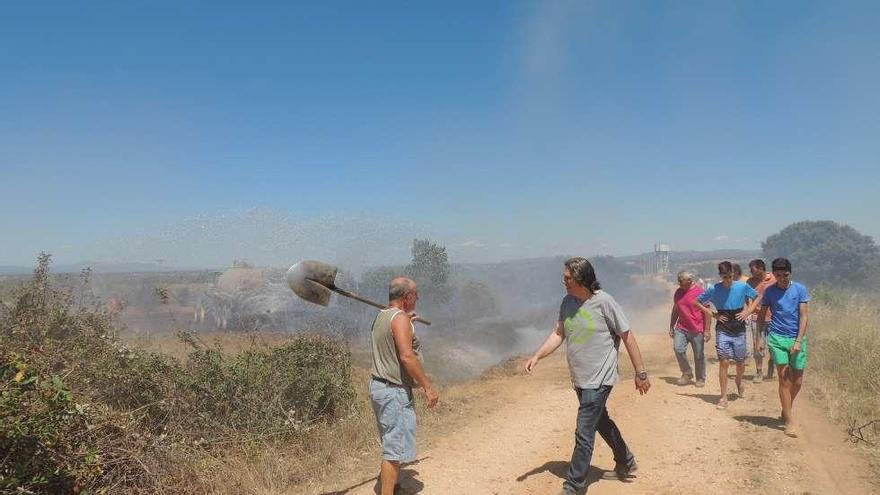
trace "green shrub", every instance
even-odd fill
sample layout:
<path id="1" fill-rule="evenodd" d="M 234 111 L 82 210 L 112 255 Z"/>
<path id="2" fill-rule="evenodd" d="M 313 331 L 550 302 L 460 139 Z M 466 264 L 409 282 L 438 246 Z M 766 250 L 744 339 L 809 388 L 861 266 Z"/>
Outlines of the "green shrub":
<path id="1" fill-rule="evenodd" d="M 348 415 L 355 397 L 351 382 L 351 358 L 344 345 L 329 338 L 305 335 L 293 337 L 285 345 L 272 349 L 255 347 L 232 357 L 219 348 L 203 345 L 192 335 L 180 334 L 192 349 L 184 363 L 163 355 L 128 348 L 121 344 L 111 318 L 100 309 L 75 307 L 70 292 L 52 287 L 48 277 L 49 256 L 41 256 L 32 281 L 20 290 L 13 305 L 0 308 L 0 492 L 22 490 L 47 493 L 101 493 L 113 487 L 115 492 L 180 491 L 174 485 L 191 483 L 198 457 L 223 455 L 229 443 L 247 443 L 270 437 L 275 441 L 295 440 L 307 425 Z"/>

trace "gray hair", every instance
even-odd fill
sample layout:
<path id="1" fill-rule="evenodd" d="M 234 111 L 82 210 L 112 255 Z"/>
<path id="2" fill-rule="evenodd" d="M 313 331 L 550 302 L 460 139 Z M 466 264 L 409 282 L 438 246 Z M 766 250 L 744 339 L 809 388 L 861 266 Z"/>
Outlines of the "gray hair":
<path id="1" fill-rule="evenodd" d="M 416 289 L 416 284 L 410 279 L 403 277 L 399 277 L 392 280 L 389 286 L 389 301 L 392 301 L 401 299 Z"/>
<path id="2" fill-rule="evenodd" d="M 696 275 L 692 272 L 687 270 L 683 270 L 679 272 L 678 271 L 677 277 L 678 281 L 688 280 L 693 281 Z"/>

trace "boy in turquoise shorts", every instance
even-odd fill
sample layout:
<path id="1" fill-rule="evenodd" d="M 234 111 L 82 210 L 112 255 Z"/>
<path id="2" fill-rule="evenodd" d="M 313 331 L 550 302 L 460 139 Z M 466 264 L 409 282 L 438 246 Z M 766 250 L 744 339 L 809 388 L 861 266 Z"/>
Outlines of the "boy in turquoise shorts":
<path id="1" fill-rule="evenodd" d="M 766 345 L 777 368 L 779 384 L 779 393 L 782 409 L 782 418 L 785 423 L 785 434 L 792 437 L 798 436 L 797 427 L 792 415 L 793 403 L 801 388 L 808 355 L 807 342 L 805 338 L 808 322 L 808 307 L 809 295 L 805 286 L 791 280 L 791 262 L 784 258 L 778 258 L 772 261 L 771 267 L 777 283 L 767 287 L 763 295 L 758 321 L 762 328 L 765 324 L 765 316 L 768 309 L 772 310 Z"/>

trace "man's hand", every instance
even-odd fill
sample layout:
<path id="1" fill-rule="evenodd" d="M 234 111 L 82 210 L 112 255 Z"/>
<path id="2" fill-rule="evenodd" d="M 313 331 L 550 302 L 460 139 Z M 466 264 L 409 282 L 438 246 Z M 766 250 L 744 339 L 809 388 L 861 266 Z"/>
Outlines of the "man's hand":
<path id="1" fill-rule="evenodd" d="M 669 332 L 669 337 L 674 337 L 674 327 L 670 327 Z"/>
<path id="2" fill-rule="evenodd" d="M 790 351 L 790 355 L 793 356 L 799 353 L 801 349 L 801 345 L 802 345 L 800 341 L 795 340 L 795 341 Z"/>
<path id="3" fill-rule="evenodd" d="M 714 315 L 718 321 L 722 323 L 726 323 L 729 319 L 727 315 L 725 314 L 714 313 Z"/>
<path id="4" fill-rule="evenodd" d="M 704 338 L 703 336 L 704 342 L 709 342 L 709 341 L 711 338 L 711 332 L 707 331 L 705 332 L 704 333 Z"/>
<path id="5" fill-rule="evenodd" d="M 439 400 L 439 394 L 434 388 L 434 387 L 429 385 L 424 389 L 426 396 L 427 402 L 427 406 L 429 409 L 435 407 Z"/>
<path id="6" fill-rule="evenodd" d="M 736 318 L 738 321 L 746 321 L 749 317 L 751 313 L 748 309 L 744 309 L 741 313 L 737 313 Z"/>
<path id="7" fill-rule="evenodd" d="M 524 366 L 524 371 L 525 373 L 530 375 L 535 368 L 539 360 L 537 356 L 533 356 L 528 360 L 527 360 Z"/>
<path id="8" fill-rule="evenodd" d="M 649 379 L 641 380 L 639 378 L 636 374 L 635 381 L 635 388 L 639 391 L 640 395 L 645 395 L 649 390 L 651 385 Z"/>

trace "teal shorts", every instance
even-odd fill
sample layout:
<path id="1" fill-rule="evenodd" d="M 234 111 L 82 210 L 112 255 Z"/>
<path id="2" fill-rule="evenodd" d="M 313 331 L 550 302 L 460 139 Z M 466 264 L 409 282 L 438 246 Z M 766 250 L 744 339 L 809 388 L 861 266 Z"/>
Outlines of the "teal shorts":
<path id="1" fill-rule="evenodd" d="M 792 369 L 799 370 L 804 370 L 806 366 L 808 354 L 808 347 L 806 338 L 802 340 L 800 351 L 793 356 L 789 353 L 795 342 L 795 337 L 789 337 L 781 336 L 771 332 L 767 338 L 767 347 L 772 356 L 774 363 L 778 366 L 782 366 L 789 365 Z"/>

